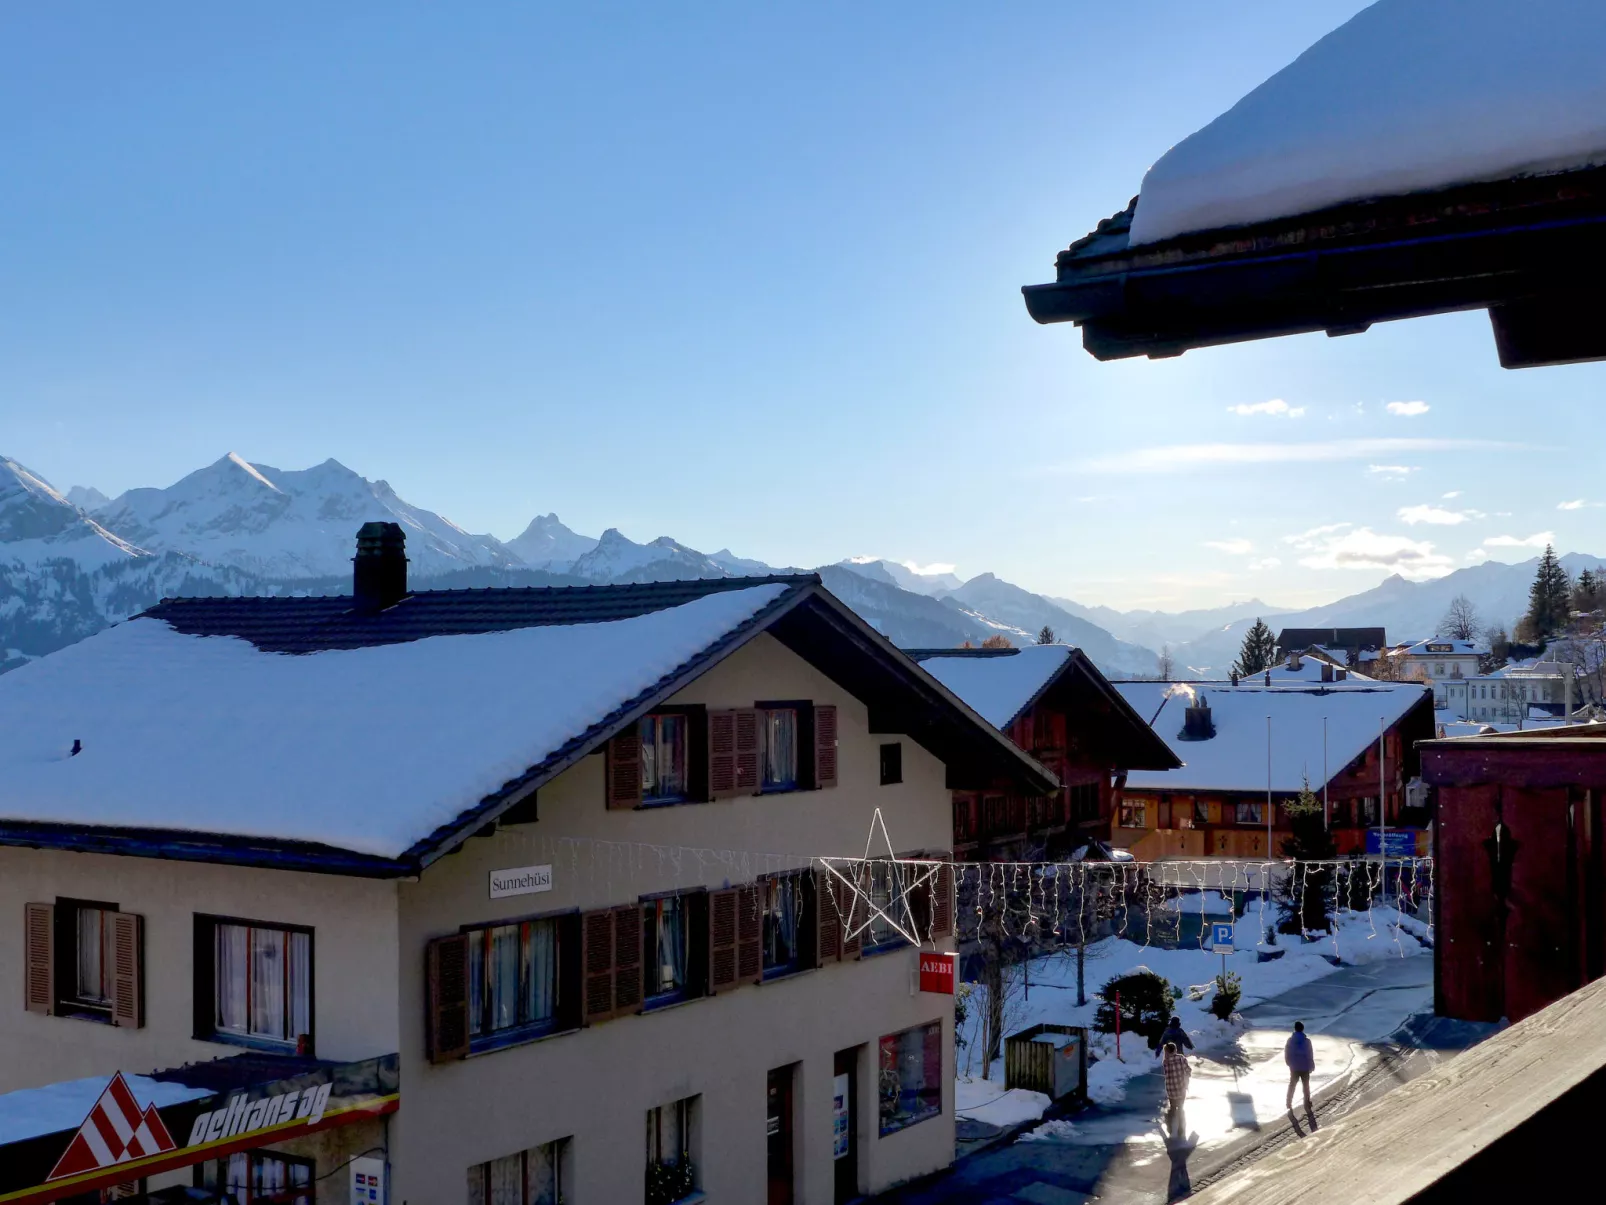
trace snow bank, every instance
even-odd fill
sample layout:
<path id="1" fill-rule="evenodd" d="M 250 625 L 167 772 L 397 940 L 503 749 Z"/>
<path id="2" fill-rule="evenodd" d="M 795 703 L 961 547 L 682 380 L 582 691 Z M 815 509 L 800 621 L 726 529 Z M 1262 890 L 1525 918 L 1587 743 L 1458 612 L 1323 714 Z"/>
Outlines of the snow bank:
<path id="1" fill-rule="evenodd" d="M 1023 1089 L 1002 1090 L 1001 1085 L 992 1081 L 960 1078 L 955 1083 L 955 1116 L 1004 1128 L 1040 1118 L 1052 1102 L 1046 1094 Z"/>
<path id="2" fill-rule="evenodd" d="M 1254 223 L 1304 213 L 1343 202 L 1606 162 L 1606 3 L 1581 0 L 1380 0 L 1322 39 L 1215 120 L 1165 153 L 1144 177 L 1129 239 L 1134 246 L 1194 231 Z"/>
<path id="3" fill-rule="evenodd" d="M 263 653 L 243 639 L 187 636 L 152 618 L 127 622 L 0 677 L 0 815 L 12 820 L 127 826 L 308 841 L 394 858 L 676 670 L 773 601 L 786 587 L 772 584 L 712 594 L 682 606 L 620 621 L 439 637 L 403 644 L 300 655 Z M 84 751 L 69 757 L 75 738 Z"/>

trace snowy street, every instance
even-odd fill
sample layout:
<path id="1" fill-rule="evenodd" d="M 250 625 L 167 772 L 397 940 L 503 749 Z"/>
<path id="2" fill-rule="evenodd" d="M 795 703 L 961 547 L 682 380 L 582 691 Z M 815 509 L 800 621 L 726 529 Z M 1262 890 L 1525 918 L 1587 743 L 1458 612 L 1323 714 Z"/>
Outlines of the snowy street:
<path id="1" fill-rule="evenodd" d="M 1224 1042 L 1179 1007 L 1197 1046 L 1180 1139 L 1165 1134 L 1163 1086 L 1153 1055 L 1140 1040 L 1124 1050 L 1122 1076 L 1089 1076 L 1107 1099 L 1067 1119 L 1045 1121 L 1011 1144 L 962 1160 L 952 1173 L 926 1185 L 884 1198 L 891 1205 L 1009 1202 L 1069 1205 L 1091 1200 L 1127 1205 L 1171 1200 L 1286 1141 L 1297 1141 L 1313 1130 L 1297 1093 L 1293 1118 L 1285 1107 L 1288 1080 L 1282 1050 L 1295 1020 L 1304 1020 L 1318 1060 L 1311 1082 L 1316 1127 L 1372 1098 L 1484 1035 L 1483 1029 L 1432 1022 L 1432 959 L 1413 953 L 1336 968 L 1243 1009 L 1243 1024 Z M 980 1096 L 976 1085 L 960 1085 L 961 1111 L 968 1091 L 991 1102 L 979 1112 L 1010 1124 L 1009 1109 L 1029 1115 L 1031 1093 Z M 1198 951 L 1148 952 L 1148 961 L 1160 970 L 1168 960 L 1200 956 Z M 1276 962 L 1251 964 L 1292 978 L 1291 953 Z M 1419 1043 L 1439 1050 L 1412 1050 Z"/>

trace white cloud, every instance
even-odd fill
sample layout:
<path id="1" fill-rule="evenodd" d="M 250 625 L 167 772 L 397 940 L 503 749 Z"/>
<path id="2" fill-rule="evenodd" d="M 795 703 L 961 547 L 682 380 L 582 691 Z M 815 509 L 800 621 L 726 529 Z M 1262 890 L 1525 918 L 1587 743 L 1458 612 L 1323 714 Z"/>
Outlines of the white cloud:
<path id="1" fill-rule="evenodd" d="M 1253 551 L 1253 545 L 1249 540 L 1241 538 L 1235 538 L 1226 540 L 1212 541 L 1205 541 L 1202 546 L 1233 555 L 1247 555 Z"/>
<path id="2" fill-rule="evenodd" d="M 934 563 L 924 566 L 919 565 L 912 561 L 905 561 L 901 564 L 917 576 L 934 576 L 953 573 L 957 566 L 952 563 Z"/>
<path id="3" fill-rule="evenodd" d="M 1388 413 L 1397 416 L 1417 416 L 1427 413 L 1430 409 L 1429 403 L 1417 400 L 1401 402 L 1389 402 L 1386 407 Z"/>
<path id="4" fill-rule="evenodd" d="M 1228 412 L 1241 416 L 1261 415 L 1294 418 L 1302 417 L 1306 412 L 1306 407 L 1291 407 L 1282 399 L 1272 399 L 1264 402 L 1251 404 L 1239 404 L 1227 407 Z"/>
<path id="5" fill-rule="evenodd" d="M 1467 561 L 1479 561 L 1487 559 L 1490 554 L 1485 550 L 1481 548 L 1474 548 L 1466 554 Z"/>
<path id="6" fill-rule="evenodd" d="M 1413 578 L 1429 578 L 1441 576 L 1453 566 L 1452 558 L 1436 552 L 1432 543 L 1389 534 L 1377 533 L 1366 527 L 1358 527 L 1343 533 L 1291 538 L 1297 547 L 1310 554 L 1299 559 L 1299 564 L 1307 568 L 1388 569 Z"/>
<path id="7" fill-rule="evenodd" d="M 1252 571 L 1256 571 L 1273 568 L 1281 565 L 1281 559 L 1275 556 L 1270 556 L 1254 560 L 1249 562 L 1247 568 Z"/>
<path id="8" fill-rule="evenodd" d="M 1397 517 L 1409 525 L 1420 523 L 1451 526 L 1460 524 L 1469 520 L 1485 517 L 1482 512 L 1474 510 L 1457 511 L 1426 504 L 1403 507 L 1397 511 Z"/>
<path id="9" fill-rule="evenodd" d="M 1314 542 L 1320 538 L 1342 531 L 1354 525 L 1348 521 L 1314 527 L 1304 532 L 1283 537 L 1283 542 L 1302 548 L 1314 547 Z"/>
<path id="10" fill-rule="evenodd" d="M 1482 545 L 1487 548 L 1499 547 L 1522 548 L 1541 548 L 1554 542 L 1554 533 L 1549 531 L 1537 532 L 1525 538 L 1503 535 L 1486 538 Z"/>
<path id="11" fill-rule="evenodd" d="M 1451 500 L 1460 497 L 1464 491 L 1458 490 L 1453 490 L 1447 492 L 1442 495 L 1442 500 Z"/>
<path id="12" fill-rule="evenodd" d="M 1393 479 L 1402 479 L 1413 472 L 1419 471 L 1419 466 L 1397 465 L 1371 464 L 1368 468 L 1368 472 L 1375 475 Z"/>
<path id="13" fill-rule="evenodd" d="M 1363 438 L 1299 443 L 1217 443 L 1169 445 L 1134 449 L 1055 468 L 1048 471 L 1071 472 L 1167 473 L 1181 469 L 1240 464 L 1318 462 L 1366 460 L 1400 453 L 1519 449 L 1529 446 L 1506 441 L 1456 438 Z"/>
<path id="14" fill-rule="evenodd" d="M 1556 509 L 1563 511 L 1573 511 L 1585 508 L 1601 508 L 1605 503 L 1588 501 L 1584 499 L 1559 502 Z"/>

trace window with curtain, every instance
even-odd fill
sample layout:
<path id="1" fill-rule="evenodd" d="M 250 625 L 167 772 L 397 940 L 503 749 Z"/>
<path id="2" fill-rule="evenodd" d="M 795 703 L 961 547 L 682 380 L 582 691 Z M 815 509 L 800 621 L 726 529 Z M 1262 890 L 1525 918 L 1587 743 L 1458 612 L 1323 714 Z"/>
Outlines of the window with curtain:
<path id="1" fill-rule="evenodd" d="M 215 1032 L 272 1043 L 294 1044 L 300 1035 L 311 1033 L 312 939 L 310 932 L 219 921 L 214 927 Z"/>
<path id="2" fill-rule="evenodd" d="M 783 975 L 801 968 L 801 942 L 805 927 L 805 877 L 800 872 L 770 878 L 761 882 L 763 915 L 762 920 L 763 974 L 767 977 Z"/>
<path id="3" fill-rule="evenodd" d="M 561 917 L 529 920 L 468 930 L 470 1040 L 514 1031 L 539 1030 L 556 1025 L 560 1005 Z"/>
<path id="4" fill-rule="evenodd" d="M 1236 802 L 1236 822 L 1240 824 L 1264 824 L 1264 804 L 1256 800 L 1255 802 Z"/>
<path id="5" fill-rule="evenodd" d="M 760 713 L 762 739 L 762 790 L 789 790 L 798 787 L 798 711 L 794 708 L 763 709 Z"/>
<path id="6" fill-rule="evenodd" d="M 98 1009 L 109 1008 L 112 994 L 112 980 L 114 963 L 112 946 L 114 909 L 80 905 L 75 908 L 75 967 L 72 1003 Z"/>
<path id="7" fill-rule="evenodd" d="M 642 798 L 645 803 L 685 801 L 689 795 L 688 759 L 689 717 L 683 713 L 650 714 L 639 722 L 641 751 Z"/>
<path id="8" fill-rule="evenodd" d="M 1128 828 L 1147 828 L 1147 822 L 1146 801 L 1122 802 L 1119 811 L 1119 827 Z"/>
<path id="9" fill-rule="evenodd" d="M 698 1098 L 691 1097 L 648 1110 L 646 1116 L 646 1205 L 672 1205 L 696 1192 L 697 1178 L 693 1149 L 693 1129 Z"/>
<path id="10" fill-rule="evenodd" d="M 670 896 L 645 902 L 643 906 L 643 971 L 645 978 L 646 995 L 662 1002 L 684 996 L 689 985 L 688 943 L 689 931 L 687 898 L 683 896 Z"/>
<path id="11" fill-rule="evenodd" d="M 272 1202 L 276 1205 L 313 1205 L 314 1164 L 310 1160 L 268 1152 L 251 1151 L 238 1153 L 200 1166 L 197 1186 L 218 1189 L 223 1200 L 238 1205 L 256 1205 Z"/>
<path id="12" fill-rule="evenodd" d="M 556 1205 L 565 1200 L 564 1187 L 569 1178 L 565 1165 L 570 1140 L 565 1138 L 468 1168 L 467 1205 Z"/>
<path id="13" fill-rule="evenodd" d="M 890 861 L 879 860 L 868 863 L 869 890 L 868 897 L 875 911 L 870 911 L 869 926 L 865 936 L 866 950 L 903 943 L 908 941 L 892 921 L 907 925 L 907 918 L 903 900 L 904 884 L 901 880 L 901 871 Z"/>

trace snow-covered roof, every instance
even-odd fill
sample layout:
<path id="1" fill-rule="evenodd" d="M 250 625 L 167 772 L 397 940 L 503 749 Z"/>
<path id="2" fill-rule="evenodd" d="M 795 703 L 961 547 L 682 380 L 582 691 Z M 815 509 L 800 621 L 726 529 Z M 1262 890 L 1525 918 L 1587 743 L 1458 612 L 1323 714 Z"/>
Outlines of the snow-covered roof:
<path id="1" fill-rule="evenodd" d="M 1487 654 L 1489 650 L 1476 642 L 1445 637 L 1434 636 L 1419 641 L 1399 649 L 1396 655 L 1424 657 L 1441 656 L 1482 656 Z"/>
<path id="2" fill-rule="evenodd" d="M 782 583 L 719 592 L 670 608 L 611 622 L 563 624 L 292 655 L 262 651 L 238 637 L 185 635 L 158 618 L 137 618 L 0 677 L 0 820 L 96 826 L 125 826 L 309 842 L 383 858 L 398 857 L 738 629 L 787 590 Z"/>
<path id="3" fill-rule="evenodd" d="M 1312 656 L 1302 656 L 1298 669 L 1289 669 L 1286 659 L 1270 667 L 1271 682 L 1275 685 L 1302 682 L 1321 682 L 1324 659 Z M 1341 660 L 1325 662 L 1331 675 L 1340 669 L 1346 674 L 1345 681 L 1371 681 L 1368 677 L 1353 670 L 1348 669 Z M 1249 681 L 1263 681 L 1264 671 L 1263 675 L 1253 675 Z"/>
<path id="4" fill-rule="evenodd" d="M 957 656 L 930 656 L 921 661 L 922 667 L 996 728 L 1004 729 L 1031 703 L 1070 661 L 1073 650 L 1065 645 L 1032 645 L 1014 651 L 1012 655 L 971 657 Z"/>
<path id="5" fill-rule="evenodd" d="M 11 1144 L 46 1135 L 79 1128 L 112 1080 L 109 1074 L 62 1082 L 0 1094 L 0 1144 Z M 212 1095 L 209 1089 L 137 1075 L 124 1075 L 123 1079 L 141 1110 L 153 1104 L 159 1108 Z"/>
<path id="6" fill-rule="evenodd" d="M 1606 163 L 1606 5 L 1592 0 L 1469 0 L 1380 0 L 1326 36 L 1219 117 L 1165 153 L 1145 175 L 1129 235 L 1134 246 L 1194 231 L 1244 225 L 1306 213 L 1344 202 Z"/>
<path id="7" fill-rule="evenodd" d="M 1130 789 L 1264 791 L 1267 787 L 1267 719 L 1270 715 L 1271 789 L 1278 793 L 1296 793 L 1307 780 L 1315 790 L 1323 783 L 1325 717 L 1326 773 L 1331 778 L 1378 740 L 1380 723 L 1390 727 L 1431 693 L 1428 687 L 1416 684 L 1346 682 L 1326 685 L 1271 686 L 1218 683 L 1116 682 L 1116 688 L 1185 764 L 1173 771 L 1132 771 L 1126 783 Z M 1199 742 L 1178 740 L 1190 691 L 1210 705 L 1216 736 Z"/>

